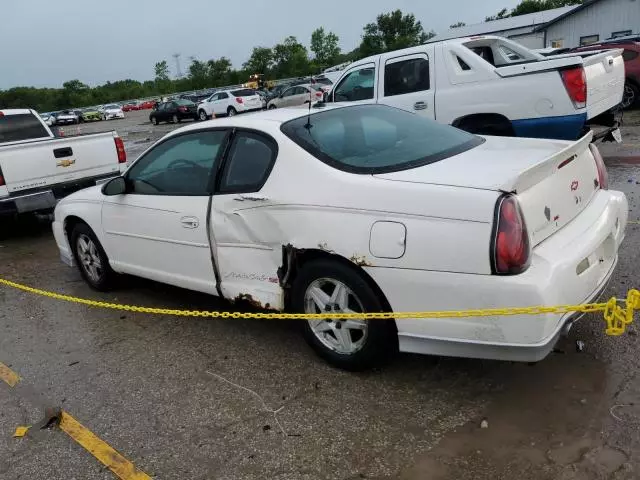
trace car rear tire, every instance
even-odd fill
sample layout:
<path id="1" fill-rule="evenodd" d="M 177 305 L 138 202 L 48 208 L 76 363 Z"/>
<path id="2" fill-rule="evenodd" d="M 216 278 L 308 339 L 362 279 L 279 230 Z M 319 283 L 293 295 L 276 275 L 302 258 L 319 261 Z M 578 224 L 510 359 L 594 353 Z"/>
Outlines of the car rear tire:
<path id="1" fill-rule="evenodd" d="M 229 107 L 227 111 L 227 113 L 229 117 L 233 117 L 233 116 L 237 115 L 237 112 L 235 108 L 233 107 Z"/>
<path id="2" fill-rule="evenodd" d="M 113 287 L 115 280 L 117 274 L 111 269 L 108 258 L 101 244 L 89 226 L 83 223 L 79 223 L 73 229 L 70 237 L 72 250 L 79 270 L 84 280 L 94 289 L 100 291 L 108 291 Z"/>
<path id="3" fill-rule="evenodd" d="M 204 110 L 200 110 L 198 114 L 198 117 L 200 121 L 204 121 L 208 120 L 208 116 Z"/>
<path id="4" fill-rule="evenodd" d="M 180 123 L 181 120 L 175 113 L 172 117 L 172 123 Z"/>
<path id="5" fill-rule="evenodd" d="M 268 107 L 269 110 L 275 109 L 277 108 L 276 105 L 272 104 L 271 103 Z"/>
<path id="6" fill-rule="evenodd" d="M 318 355 L 334 366 L 347 370 L 356 371 L 367 369 L 387 362 L 398 349 L 397 332 L 393 320 L 371 320 L 347 319 L 345 320 L 303 320 L 303 337 Z M 291 307 L 293 311 L 301 313 L 342 312 L 380 312 L 385 310 L 384 303 L 362 274 L 355 269 L 338 261 L 321 259 L 311 261 L 303 266 L 294 280 L 291 292 Z"/>
<path id="7" fill-rule="evenodd" d="M 640 101 L 640 89 L 634 84 L 629 81 L 625 82 L 623 97 L 622 102 L 622 106 L 624 109 L 628 109 L 632 108 L 637 105 Z"/>

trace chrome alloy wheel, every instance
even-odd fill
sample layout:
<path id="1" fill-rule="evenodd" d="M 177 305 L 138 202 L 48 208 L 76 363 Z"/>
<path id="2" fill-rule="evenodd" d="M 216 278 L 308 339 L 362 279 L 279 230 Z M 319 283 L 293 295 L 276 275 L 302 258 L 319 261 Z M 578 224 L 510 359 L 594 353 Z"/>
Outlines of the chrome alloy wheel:
<path id="1" fill-rule="evenodd" d="M 304 312 L 314 314 L 325 312 L 330 313 L 358 313 L 364 311 L 361 301 L 349 287 L 340 281 L 330 278 L 319 278 L 311 283 L 306 290 L 304 298 Z M 323 345 L 339 354 L 351 355 L 359 351 L 366 342 L 368 331 L 368 325 L 365 319 L 346 319 L 308 320 L 308 324 L 316 337 Z"/>

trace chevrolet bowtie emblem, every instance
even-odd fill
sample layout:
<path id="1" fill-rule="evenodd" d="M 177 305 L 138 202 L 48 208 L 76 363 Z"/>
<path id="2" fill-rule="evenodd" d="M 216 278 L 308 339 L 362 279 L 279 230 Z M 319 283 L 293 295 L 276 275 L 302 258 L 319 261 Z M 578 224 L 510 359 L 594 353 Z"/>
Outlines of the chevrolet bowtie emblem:
<path id="1" fill-rule="evenodd" d="M 71 159 L 65 159 L 57 162 L 57 166 L 60 167 L 68 167 L 74 164 L 75 164 L 75 160 Z"/>

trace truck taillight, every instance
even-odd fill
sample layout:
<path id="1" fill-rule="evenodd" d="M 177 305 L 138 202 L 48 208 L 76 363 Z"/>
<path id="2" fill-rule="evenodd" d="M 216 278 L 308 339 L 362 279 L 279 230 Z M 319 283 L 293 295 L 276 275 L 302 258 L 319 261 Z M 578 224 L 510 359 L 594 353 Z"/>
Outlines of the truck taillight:
<path id="1" fill-rule="evenodd" d="M 497 202 L 494 224 L 494 233 L 490 252 L 493 274 L 509 275 L 523 273 L 529 266 L 531 253 L 527 228 L 517 198 L 510 194 L 501 197 Z"/>
<path id="2" fill-rule="evenodd" d="M 120 137 L 115 137 L 114 139 L 118 157 L 118 163 L 122 164 L 127 162 L 127 157 L 123 141 Z"/>
<path id="3" fill-rule="evenodd" d="M 0 170 L 0 187 L 6 185 L 6 182 L 1 169 Z"/>
<path id="4" fill-rule="evenodd" d="M 243 99 L 240 97 L 236 97 L 236 99 L 235 99 L 238 104 L 243 104 Z"/>
<path id="5" fill-rule="evenodd" d="M 589 146 L 589 147 L 595 161 L 597 169 L 599 187 L 604 190 L 608 190 L 608 173 L 603 159 L 601 155 L 597 146 L 592 143 Z"/>
<path id="6" fill-rule="evenodd" d="M 576 109 L 577 108 L 585 108 L 587 100 L 587 83 L 584 68 L 582 66 L 561 70 L 560 72 L 564 85 Z"/>

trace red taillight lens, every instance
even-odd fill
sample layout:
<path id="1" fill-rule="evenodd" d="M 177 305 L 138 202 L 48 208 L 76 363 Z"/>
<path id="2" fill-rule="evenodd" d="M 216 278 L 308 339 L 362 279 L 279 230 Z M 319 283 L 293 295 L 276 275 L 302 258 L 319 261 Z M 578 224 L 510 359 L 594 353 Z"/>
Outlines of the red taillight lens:
<path id="1" fill-rule="evenodd" d="M 515 196 L 508 195 L 499 199 L 497 206 L 495 230 L 491 254 L 494 274 L 520 274 L 528 268 L 530 260 L 530 247 L 528 233 L 520 207 Z"/>
<path id="2" fill-rule="evenodd" d="M 598 176 L 598 182 L 601 189 L 606 190 L 608 189 L 608 173 L 603 159 L 600 153 L 598 148 L 592 142 L 589 146 L 591 152 L 594 158 L 596 164 Z"/>
<path id="3" fill-rule="evenodd" d="M 576 108 L 583 108 L 586 106 L 587 98 L 587 85 L 584 67 L 576 67 L 578 68 L 573 68 L 562 70 L 560 72 L 565 88 Z"/>
<path id="4" fill-rule="evenodd" d="M 188 109 L 186 108 L 188 107 L 182 106 L 177 109 L 182 112 L 187 112 Z"/>
<path id="5" fill-rule="evenodd" d="M 5 186 L 6 184 L 6 182 L 2 173 L 2 171 L 0 168 L 0 186 Z"/>
<path id="6" fill-rule="evenodd" d="M 115 137 L 114 139 L 118 157 L 118 163 L 122 164 L 127 162 L 127 157 L 123 141 L 120 137 Z"/>
<path id="7" fill-rule="evenodd" d="M 323 96 L 322 92 L 316 92 L 316 97 L 321 97 Z"/>
<path id="8" fill-rule="evenodd" d="M 237 103 L 242 104 L 243 104 L 243 99 L 240 97 L 236 97 L 236 99 L 235 99 Z"/>

